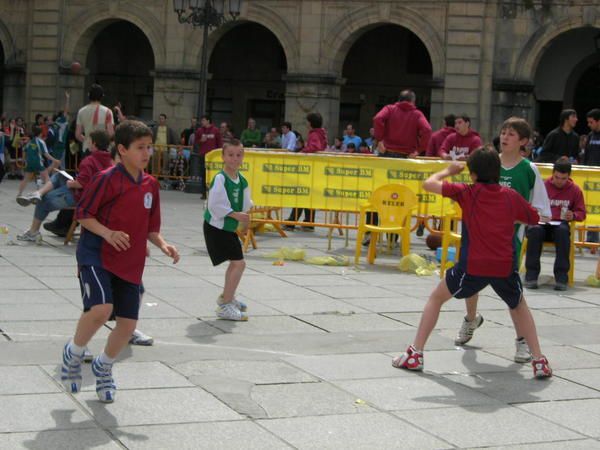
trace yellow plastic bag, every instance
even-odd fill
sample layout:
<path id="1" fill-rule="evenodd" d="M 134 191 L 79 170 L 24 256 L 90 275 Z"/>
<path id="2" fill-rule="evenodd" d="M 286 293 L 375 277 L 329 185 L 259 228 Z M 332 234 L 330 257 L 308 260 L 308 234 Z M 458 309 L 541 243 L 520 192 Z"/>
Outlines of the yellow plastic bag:
<path id="1" fill-rule="evenodd" d="M 297 261 L 304 260 L 306 253 L 304 249 L 300 248 L 287 247 L 283 247 L 278 250 L 274 252 L 264 255 L 264 256 L 268 258 L 272 258 L 280 260 Z"/>
<path id="2" fill-rule="evenodd" d="M 338 266 L 349 266 L 349 261 L 348 257 L 344 256 L 318 256 L 307 259 L 305 263 L 317 265 Z"/>
<path id="3" fill-rule="evenodd" d="M 595 287 L 600 287 L 600 279 L 598 278 L 593 274 L 590 274 L 586 279 L 586 283 L 588 286 Z"/>
<path id="4" fill-rule="evenodd" d="M 430 276 L 434 274 L 438 266 L 435 263 L 427 261 L 426 259 L 419 255 L 412 253 L 403 257 L 402 257 L 398 265 L 399 270 L 403 272 L 414 273 L 420 276 Z"/>

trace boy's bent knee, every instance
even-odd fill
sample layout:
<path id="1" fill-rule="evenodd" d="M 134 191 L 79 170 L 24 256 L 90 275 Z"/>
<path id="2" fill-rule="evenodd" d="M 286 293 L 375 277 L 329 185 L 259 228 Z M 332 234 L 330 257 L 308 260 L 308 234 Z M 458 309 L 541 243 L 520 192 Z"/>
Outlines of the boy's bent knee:
<path id="1" fill-rule="evenodd" d="M 238 269 L 244 269 L 246 265 L 245 260 L 241 259 L 242 260 L 234 260 L 230 261 L 231 266 Z"/>
<path id="2" fill-rule="evenodd" d="M 103 304 L 101 305 L 95 305 L 90 308 L 86 313 L 89 317 L 95 321 L 104 323 L 110 320 L 113 310 L 113 304 Z"/>

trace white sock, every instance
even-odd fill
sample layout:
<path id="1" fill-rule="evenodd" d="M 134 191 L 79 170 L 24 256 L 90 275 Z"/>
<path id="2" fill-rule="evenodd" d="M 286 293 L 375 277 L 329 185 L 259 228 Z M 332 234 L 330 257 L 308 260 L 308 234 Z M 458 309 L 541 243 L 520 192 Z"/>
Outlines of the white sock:
<path id="1" fill-rule="evenodd" d="M 72 340 L 69 345 L 69 349 L 71 353 L 78 356 L 82 356 L 83 355 L 85 350 L 85 347 L 77 346 Z"/>
<path id="2" fill-rule="evenodd" d="M 110 365 L 114 363 L 115 359 L 116 358 L 111 358 L 106 355 L 105 352 L 102 352 L 98 357 L 99 362 L 100 362 L 103 364 L 108 364 Z"/>

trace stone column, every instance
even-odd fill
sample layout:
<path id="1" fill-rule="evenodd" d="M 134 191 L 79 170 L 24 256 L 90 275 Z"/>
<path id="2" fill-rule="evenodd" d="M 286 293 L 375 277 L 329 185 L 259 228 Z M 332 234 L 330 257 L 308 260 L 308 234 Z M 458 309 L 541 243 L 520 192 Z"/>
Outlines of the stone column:
<path id="1" fill-rule="evenodd" d="M 199 97 L 199 86 L 200 72 L 188 70 L 163 69 L 157 68 L 152 74 L 154 77 L 154 98 L 153 107 L 155 118 L 161 113 L 167 114 L 168 120 L 168 124 L 178 133 L 189 126 L 191 117 L 196 116 Z"/>
<path id="2" fill-rule="evenodd" d="M 26 81 L 25 64 L 15 64 L 13 65 L 5 65 L 3 69 L 3 105 L 0 105 L 2 113 L 5 113 L 7 118 L 13 118 L 17 116 L 22 115 L 25 109 L 25 91 Z"/>
<path id="3" fill-rule="evenodd" d="M 307 132 L 306 115 L 312 112 L 319 112 L 323 117 L 323 127 L 333 131 L 329 133 L 328 139 L 333 140 L 333 133 L 338 129 L 340 100 L 340 88 L 343 83 L 343 79 L 329 75 L 289 73 L 284 77 L 286 84 L 286 120 L 291 122 L 294 128 L 306 139 Z"/>

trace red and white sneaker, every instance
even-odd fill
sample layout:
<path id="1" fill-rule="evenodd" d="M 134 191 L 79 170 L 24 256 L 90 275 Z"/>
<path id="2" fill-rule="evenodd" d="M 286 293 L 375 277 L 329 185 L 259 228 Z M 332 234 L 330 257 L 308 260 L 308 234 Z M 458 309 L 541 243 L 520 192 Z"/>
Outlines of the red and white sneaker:
<path id="1" fill-rule="evenodd" d="M 539 378 L 547 378 L 552 376 L 552 370 L 546 357 L 542 356 L 541 358 L 537 359 L 533 359 L 532 362 L 534 377 Z"/>
<path id="2" fill-rule="evenodd" d="M 423 371 L 423 353 L 416 350 L 412 344 L 407 349 L 402 355 L 397 357 L 392 360 L 392 365 L 397 368 L 401 368 L 414 371 Z"/>

